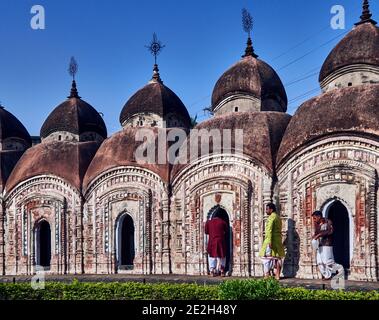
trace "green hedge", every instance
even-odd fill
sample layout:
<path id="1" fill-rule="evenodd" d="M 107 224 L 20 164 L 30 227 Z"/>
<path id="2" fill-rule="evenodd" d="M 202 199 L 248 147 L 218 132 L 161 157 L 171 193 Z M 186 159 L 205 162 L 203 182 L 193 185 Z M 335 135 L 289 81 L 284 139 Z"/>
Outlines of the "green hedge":
<path id="1" fill-rule="evenodd" d="M 278 299 L 283 300 L 379 300 L 379 291 L 370 291 L 366 292 L 360 291 L 348 291 L 326 290 L 309 290 L 302 288 L 285 288 L 280 290 L 278 297 Z"/>
<path id="2" fill-rule="evenodd" d="M 281 288 L 279 282 L 274 279 L 270 279 L 266 280 L 262 279 L 263 280 L 236 280 L 226 281 L 219 285 L 219 295 L 220 299 L 225 300 L 275 300 L 279 297 L 279 293 Z"/>
<path id="3" fill-rule="evenodd" d="M 224 300 L 379 300 L 379 291 L 346 291 L 338 290 L 312 290 L 301 288 L 284 288 L 280 286 L 279 282 L 274 279 L 270 279 L 266 280 L 238 280 L 226 281 L 219 286 L 219 297 Z"/>
<path id="4" fill-rule="evenodd" d="M 69 284 L 54 282 L 46 282 L 44 290 L 34 290 L 29 283 L 0 283 L 0 300 L 379 300 L 379 291 L 363 292 L 332 291 L 330 290 L 309 290 L 301 288 L 284 288 L 274 279 L 266 280 L 230 280 L 217 285 L 177 284 L 160 283 L 158 284 L 147 284 L 131 282 L 123 283 L 114 282 L 110 283 L 101 283 L 79 282 L 76 280 Z"/>
<path id="5" fill-rule="evenodd" d="M 52 282 L 47 282 L 44 289 L 40 290 L 34 290 L 29 283 L 18 283 L 14 284 L 0 283 L 0 300 L 122 300 L 209 300 L 214 300 L 218 299 L 218 286 L 202 286 L 194 284 L 169 284 L 165 283 L 155 284 L 146 284 L 133 282 L 121 283 L 116 282 L 108 283 L 101 283 L 79 282 L 75 280 L 70 284 Z"/>

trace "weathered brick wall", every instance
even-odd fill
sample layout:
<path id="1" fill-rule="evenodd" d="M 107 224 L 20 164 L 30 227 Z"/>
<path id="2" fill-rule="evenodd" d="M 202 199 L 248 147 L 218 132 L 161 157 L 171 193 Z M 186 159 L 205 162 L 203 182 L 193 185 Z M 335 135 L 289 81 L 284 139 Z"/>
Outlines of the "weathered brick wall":
<path id="1" fill-rule="evenodd" d="M 377 225 L 377 171 L 379 164 L 379 144 L 366 138 L 338 136 L 326 138 L 309 146 L 294 156 L 279 168 L 278 174 L 282 215 L 288 219 L 287 224 L 289 229 L 292 229 L 292 237 L 289 243 L 292 252 L 285 263 L 287 270 L 294 276 L 305 278 L 318 278 L 315 254 L 311 249 L 311 238 L 314 231 L 311 215 L 314 210 L 322 210 L 327 216 L 328 208 L 335 200 L 340 201 L 346 208 L 349 214 L 351 265 L 349 278 L 357 280 L 377 280 L 377 248 L 378 244 Z"/>
<path id="2" fill-rule="evenodd" d="M 278 170 L 278 182 L 276 186 L 268 172 L 247 158 L 228 156 L 211 156 L 185 168 L 173 181 L 171 198 L 168 186 L 154 173 L 134 167 L 120 167 L 105 173 L 94 180 L 84 197 L 65 182 L 55 177 L 41 176 L 22 183 L 4 197 L 5 214 L 0 222 L 0 235 L 4 233 L 3 242 L 0 236 L 0 272 L 8 274 L 33 274 L 36 261 L 34 230 L 39 221 L 44 218 L 51 226 L 52 256 L 50 272 L 58 274 L 92 273 L 103 274 L 124 273 L 147 274 L 207 274 L 208 268 L 204 227 L 210 209 L 217 205 L 222 206 L 229 215 L 232 233 L 232 274 L 238 276 L 261 276 L 263 270 L 258 254 L 263 240 L 266 217 L 264 210 L 265 204 L 273 199 L 279 205 L 283 226 L 283 239 L 286 248 L 283 275 L 304 278 L 319 278 L 314 254 L 310 245 L 313 229 L 311 215 L 314 210 L 320 209 L 326 212 L 329 205 L 336 199 L 341 201 L 349 212 L 351 248 L 352 253 L 350 279 L 361 280 L 377 280 L 378 264 L 378 190 L 379 144 L 367 138 L 336 136 L 323 139 L 306 147 L 286 161 Z M 118 234 L 119 222 L 124 215 L 128 215 L 133 219 L 135 231 L 135 255 L 133 267 L 128 271 L 119 264 Z"/>
<path id="3" fill-rule="evenodd" d="M 174 271 L 178 273 L 195 274 L 200 274 L 204 275 L 208 273 L 208 265 L 206 249 L 206 238 L 204 234 L 204 226 L 211 208 L 218 204 L 228 212 L 232 234 L 231 251 L 231 270 L 233 275 L 245 276 L 262 274 L 262 266 L 258 254 L 263 240 L 264 218 L 264 204 L 270 201 L 272 192 L 272 179 L 264 169 L 258 167 L 248 159 L 233 157 L 220 161 L 220 156 L 214 156 L 190 167 L 174 181 L 173 192 L 175 203 L 173 210 L 174 225 L 178 228 L 174 231 L 176 245 L 174 259 Z"/>
<path id="4" fill-rule="evenodd" d="M 51 267 L 49 272 L 56 274 L 75 273 L 81 272 L 75 262 L 81 259 L 80 242 L 77 232 L 80 223 L 77 219 L 80 212 L 80 196 L 78 192 L 65 182 L 55 177 L 41 176 L 20 184 L 12 192 L 8 194 L 5 203 L 6 216 L 4 224 L 5 234 L 5 266 L 6 274 L 31 274 L 35 273 L 36 258 L 36 229 L 41 221 L 45 221 L 49 224 L 51 231 Z"/>

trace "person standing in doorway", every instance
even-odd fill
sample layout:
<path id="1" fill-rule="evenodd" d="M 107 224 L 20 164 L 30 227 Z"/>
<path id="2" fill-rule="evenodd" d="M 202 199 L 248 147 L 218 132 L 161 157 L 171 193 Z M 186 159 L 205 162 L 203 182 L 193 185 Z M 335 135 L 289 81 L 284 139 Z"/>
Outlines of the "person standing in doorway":
<path id="1" fill-rule="evenodd" d="M 333 230 L 333 226 L 331 221 L 323 217 L 321 211 L 315 211 L 312 215 L 313 220 L 315 225 L 315 233 L 312 239 L 313 244 L 316 249 L 317 247 L 317 264 L 323 280 L 330 280 L 335 272 L 342 272 L 344 268 L 340 265 L 335 263 L 333 252 L 333 245 L 332 240 Z"/>
<path id="2" fill-rule="evenodd" d="M 270 277 L 272 270 L 275 270 L 275 278 L 280 281 L 280 275 L 282 267 L 282 260 L 285 256 L 284 247 L 282 241 L 282 223 L 280 218 L 276 211 L 276 207 L 273 203 L 269 203 L 266 207 L 266 213 L 269 217 L 267 220 L 265 230 L 265 238 L 261 249 L 259 255 L 261 258 L 263 263 L 265 279 L 266 278 Z"/>
<path id="3" fill-rule="evenodd" d="M 209 265 L 212 276 L 216 276 L 220 275 L 224 277 L 225 275 L 226 254 L 227 250 L 226 239 L 225 240 L 228 229 L 228 226 L 226 222 L 217 215 L 217 211 L 222 209 L 218 208 L 214 214 L 212 219 L 207 221 L 205 225 L 205 234 L 209 235 L 207 250 L 209 259 Z"/>

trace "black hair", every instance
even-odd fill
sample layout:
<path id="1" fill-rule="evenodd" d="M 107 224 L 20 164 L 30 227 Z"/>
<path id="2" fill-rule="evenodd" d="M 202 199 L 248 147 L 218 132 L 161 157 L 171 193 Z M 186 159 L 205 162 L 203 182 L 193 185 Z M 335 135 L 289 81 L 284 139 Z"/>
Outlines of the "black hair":
<path id="1" fill-rule="evenodd" d="M 318 211 L 313 212 L 312 216 L 318 216 L 322 217 L 322 215 L 323 215 L 321 211 L 317 210 Z"/>
<path id="2" fill-rule="evenodd" d="M 213 211 L 212 216 L 214 218 L 225 218 L 223 217 L 228 216 L 227 212 L 222 208 L 219 206 Z"/>
<path id="3" fill-rule="evenodd" d="M 266 207 L 269 207 L 267 208 L 271 209 L 275 212 L 276 212 L 276 208 L 275 204 L 271 203 L 267 204 Z"/>

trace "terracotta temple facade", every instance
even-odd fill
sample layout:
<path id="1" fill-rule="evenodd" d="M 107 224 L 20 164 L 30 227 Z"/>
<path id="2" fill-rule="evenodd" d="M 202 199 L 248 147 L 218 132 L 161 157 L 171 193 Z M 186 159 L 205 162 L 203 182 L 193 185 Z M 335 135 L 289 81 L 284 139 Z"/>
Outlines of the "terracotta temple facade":
<path id="1" fill-rule="evenodd" d="M 320 277 L 311 243 L 313 228 L 311 213 L 319 208 L 335 224 L 334 251 L 336 260 L 344 266 L 351 280 L 377 281 L 379 276 L 378 172 L 379 168 L 379 31 L 365 0 L 362 18 L 328 56 L 320 73 L 321 94 L 303 103 L 292 117 L 287 112 L 287 94 L 277 73 L 255 53 L 250 36 L 244 56 L 217 80 L 212 96 L 212 118 L 197 125 L 196 129 L 216 129 L 243 130 L 242 153 L 221 152 L 212 147 L 209 153 L 181 164 L 157 163 L 142 164 L 135 160 L 135 152 L 141 142 L 136 141 L 136 133 L 142 128 L 149 128 L 153 133 L 153 140 L 180 127 L 189 132 L 191 120 L 186 108 L 178 96 L 163 84 L 156 65 L 152 80 L 128 100 L 120 114 L 121 130 L 109 137 L 103 119 L 95 109 L 79 97 L 75 81 L 68 99 L 53 110 L 41 128 L 41 143 L 34 145 L 25 127 L 7 110 L 0 108 L 0 187 L 0 275 L 33 275 L 38 265 L 51 274 L 110 274 L 119 273 L 208 275 L 208 266 L 204 225 L 218 205 L 229 214 L 223 218 L 229 223 L 227 269 L 232 276 L 262 276 L 263 270 L 258 253 L 264 238 L 265 204 L 272 201 L 277 204 L 283 223 L 283 238 L 286 249 L 283 276 L 313 279 Z"/>

